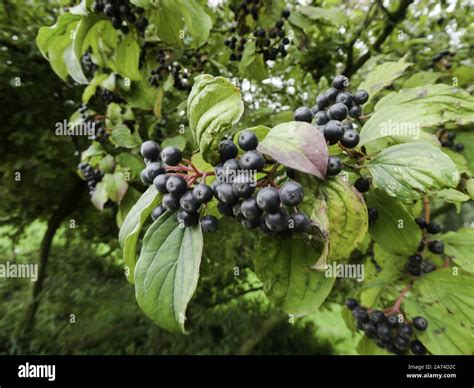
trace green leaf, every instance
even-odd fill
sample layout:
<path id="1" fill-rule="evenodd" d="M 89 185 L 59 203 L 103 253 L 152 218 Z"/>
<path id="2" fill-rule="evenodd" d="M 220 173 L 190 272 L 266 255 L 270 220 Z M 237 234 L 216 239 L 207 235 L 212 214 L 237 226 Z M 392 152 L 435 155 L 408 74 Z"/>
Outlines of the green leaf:
<path id="1" fill-rule="evenodd" d="M 120 153 L 115 157 L 116 161 L 121 167 L 124 170 L 130 172 L 130 179 L 133 180 L 139 179 L 141 171 L 145 168 L 144 163 L 142 158 L 132 154 L 128 153 Z"/>
<path id="2" fill-rule="evenodd" d="M 369 338 L 365 336 L 363 336 L 360 340 L 358 344 L 356 349 L 358 354 L 363 355 L 389 355 L 389 353 L 385 350 L 377 346 L 374 340 Z"/>
<path id="3" fill-rule="evenodd" d="M 345 179 L 339 177 L 328 179 L 324 182 L 322 187 L 325 195 L 328 208 L 329 230 L 330 247 L 329 260 L 347 260 L 352 252 L 362 241 L 367 232 L 368 224 L 368 219 L 367 210 L 363 198 L 357 190 Z"/>
<path id="4" fill-rule="evenodd" d="M 457 133 L 456 142 L 456 143 L 460 143 L 464 144 L 466 150 L 461 153 L 461 155 L 466 159 L 468 167 L 470 171 L 474 172 L 474 152 L 469 152 L 469 150 L 473 150 L 474 148 L 474 133 L 472 132 L 464 132 L 460 133 Z"/>
<path id="5" fill-rule="evenodd" d="M 93 142 L 86 150 L 81 153 L 81 161 L 87 162 L 90 158 L 97 156 L 102 156 L 106 154 L 106 152 L 103 148 L 101 144 L 98 142 Z"/>
<path id="6" fill-rule="evenodd" d="M 455 204 L 458 213 L 460 212 L 462 203 L 470 200 L 470 197 L 462 192 L 451 188 L 449 189 L 444 189 L 434 193 L 433 197 L 440 199 L 445 202 Z"/>
<path id="7" fill-rule="evenodd" d="M 474 228 L 462 228 L 454 232 L 449 232 L 441 236 L 441 239 L 445 245 L 445 253 L 452 258 L 454 262 L 466 271 L 474 274 Z"/>
<path id="8" fill-rule="evenodd" d="M 152 184 L 143 194 L 127 215 L 119 231 L 119 242 L 123 250 L 123 258 L 125 265 L 128 269 L 127 274 L 127 278 L 129 282 L 133 282 L 134 276 L 134 272 L 137 254 L 136 253 L 136 247 L 139 235 L 145 221 L 149 216 L 154 208 L 158 205 L 161 200 L 161 196 Z"/>
<path id="9" fill-rule="evenodd" d="M 116 52 L 115 65 L 115 70 L 124 77 L 128 78 L 135 81 L 142 78 L 139 68 L 140 48 L 134 28 L 130 33 L 126 34 L 122 41 L 118 45 Z"/>
<path id="10" fill-rule="evenodd" d="M 169 331 L 184 332 L 185 315 L 187 306 L 196 288 L 199 276 L 199 271 L 203 247 L 203 238 L 201 229 L 199 225 L 192 227 L 180 227 L 174 216 L 166 213 L 154 222 L 145 235 L 141 252 L 135 270 L 135 289 L 137 301 L 144 313 L 158 325 Z"/>
<path id="11" fill-rule="evenodd" d="M 472 355 L 474 351 L 474 337 L 472 333 L 474 326 L 474 280 L 472 276 L 460 274 L 454 274 L 450 268 L 435 271 L 424 276 L 416 281 L 411 291 L 404 300 L 402 304 L 403 309 L 411 319 L 417 316 L 422 316 L 426 318 L 429 324 L 427 329 L 423 332 L 417 332 L 417 337 L 431 353 L 443 355 Z"/>
<path id="12" fill-rule="evenodd" d="M 173 146 L 179 148 L 182 152 L 186 147 L 186 139 L 185 137 L 181 135 L 177 135 L 177 136 L 167 138 L 162 142 L 161 147 L 164 148 L 169 146 Z"/>
<path id="13" fill-rule="evenodd" d="M 257 81 L 261 81 L 268 78 L 268 71 L 263 59 L 263 55 L 260 53 L 256 53 L 256 42 L 252 40 L 252 41 L 246 44 L 241 60 L 239 64 L 239 72 L 242 78 L 252 79 Z"/>
<path id="14" fill-rule="evenodd" d="M 367 206 L 378 210 L 379 214 L 379 218 L 374 224 L 369 227 L 369 232 L 372 237 L 381 247 L 387 251 L 395 254 L 410 255 L 416 252 L 418 246 L 421 239 L 421 231 L 411 215 L 403 205 L 395 198 L 391 197 L 379 190 L 371 190 L 366 199 Z"/>
<path id="15" fill-rule="evenodd" d="M 313 20 L 320 20 L 328 22 L 336 26 L 344 26 L 347 22 L 347 17 L 341 9 L 335 8 L 324 8 L 309 6 L 302 6 L 298 11 L 305 16 Z"/>
<path id="16" fill-rule="evenodd" d="M 182 17 L 182 13 L 180 9 L 181 3 L 175 0 L 161 0 L 156 5 L 157 8 L 150 13 L 150 20 L 153 26 L 156 30 L 156 33 L 161 40 L 169 45 L 182 46 L 183 40 L 179 33 L 184 30 L 184 22 Z"/>
<path id="17" fill-rule="evenodd" d="M 130 149 L 136 148 L 141 145 L 137 138 L 134 137 L 128 127 L 124 125 L 119 125 L 112 130 L 110 139 L 112 143 L 118 147 L 122 147 Z"/>
<path id="18" fill-rule="evenodd" d="M 42 55 L 49 61 L 54 72 L 65 81 L 67 79 L 68 71 L 68 67 L 66 63 L 65 53 L 66 49 L 72 50 L 74 31 L 82 16 L 65 13 L 59 16 L 57 21 L 52 27 L 40 27 L 36 40 L 37 45 Z M 71 57 L 70 53 L 68 53 L 68 57 Z"/>
<path id="19" fill-rule="evenodd" d="M 130 186 L 127 191 L 121 202 L 120 202 L 116 216 L 116 221 L 119 228 L 122 226 L 126 216 L 129 212 L 135 203 L 139 200 L 142 193 Z"/>
<path id="20" fill-rule="evenodd" d="M 239 89 L 226 79 L 222 77 L 213 77 L 209 75 L 201 75 L 196 77 L 194 85 L 189 95 L 187 103 L 187 115 L 194 139 L 199 146 L 205 160 L 214 164 L 218 162 L 218 155 L 217 148 L 222 136 L 230 130 L 232 126 L 238 122 L 244 111 L 244 106 Z"/>
<path id="21" fill-rule="evenodd" d="M 379 92 L 383 89 L 392 84 L 394 80 L 401 76 L 403 73 L 412 63 L 405 62 L 405 56 L 396 62 L 385 62 L 375 67 L 369 74 L 365 76 L 364 81 L 359 85 L 358 89 L 367 91 L 369 94 L 369 101 Z"/>
<path id="22" fill-rule="evenodd" d="M 448 122 L 454 122 L 459 125 L 465 125 L 474 122 L 474 97 L 470 96 L 466 91 L 441 84 L 436 85 L 429 85 L 413 89 L 408 89 L 388 94 L 377 103 L 371 117 L 364 125 L 360 134 L 361 139 L 359 147 L 380 138 L 397 135 L 399 140 L 410 141 L 418 139 L 423 128 L 441 126 Z"/>
<path id="23" fill-rule="evenodd" d="M 274 126 L 264 139 L 258 144 L 258 150 L 264 154 L 268 155 L 278 162 L 286 166 L 302 172 L 310 174 L 322 179 L 325 177 L 327 167 L 328 155 L 328 149 L 323 134 L 314 126 L 305 122 L 292 121 Z"/>
<path id="24" fill-rule="evenodd" d="M 419 71 L 411 76 L 409 79 L 403 82 L 402 87 L 406 89 L 407 88 L 413 88 L 433 84 L 440 78 L 443 74 L 439 72 L 429 71 Z"/>
<path id="25" fill-rule="evenodd" d="M 102 182 L 98 182 L 98 183 L 94 189 L 91 196 L 91 201 L 93 204 L 97 209 L 102 211 L 104 208 L 105 203 L 108 201 L 108 196 L 106 188 L 104 183 Z"/>
<path id="26" fill-rule="evenodd" d="M 179 0 L 180 6 L 184 21 L 188 31 L 192 38 L 193 46 L 196 48 L 201 46 L 207 42 L 209 37 L 210 31 L 212 27 L 212 19 L 205 11 L 203 7 L 195 0 Z"/>
<path id="27" fill-rule="evenodd" d="M 128 184 L 125 179 L 124 173 L 120 171 L 111 174 L 107 173 L 103 176 L 102 181 L 105 186 L 105 189 L 109 198 L 113 201 L 119 203 L 124 196 L 128 188 Z"/>
<path id="28" fill-rule="evenodd" d="M 398 255 L 388 252 L 380 247 L 380 245 L 375 244 L 373 248 L 375 262 L 377 263 L 378 267 L 374 265 L 370 258 L 367 258 L 364 264 L 365 272 L 365 281 L 360 293 L 360 300 L 362 305 L 376 308 L 388 305 L 387 301 L 391 302 L 398 296 L 398 292 L 395 286 L 403 277 L 402 276 L 407 260 L 407 255 Z"/>
<path id="29" fill-rule="evenodd" d="M 266 237 L 262 237 L 260 241 L 254 258 L 255 272 L 264 285 L 264 291 L 268 298 L 287 313 L 297 316 L 302 316 L 316 311 L 328 295 L 336 278 L 327 278 L 323 273 L 310 270 L 310 266 L 314 264 L 311 258 L 318 257 L 319 253 L 302 239 L 278 239 Z"/>
<path id="30" fill-rule="evenodd" d="M 449 157 L 438 148 L 430 144 L 420 142 L 418 143 L 407 143 L 395 145 L 386 149 L 370 160 L 366 166 L 372 175 L 374 186 L 383 190 L 390 196 L 395 197 L 405 203 L 410 203 L 417 199 L 424 193 L 457 186 L 460 176 L 454 164 Z"/>

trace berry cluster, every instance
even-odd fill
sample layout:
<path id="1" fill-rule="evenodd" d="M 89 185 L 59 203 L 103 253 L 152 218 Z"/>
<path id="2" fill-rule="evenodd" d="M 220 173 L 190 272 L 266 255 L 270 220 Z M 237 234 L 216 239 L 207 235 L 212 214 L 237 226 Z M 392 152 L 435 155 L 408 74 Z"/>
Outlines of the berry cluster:
<path id="1" fill-rule="evenodd" d="M 351 119 L 358 119 L 362 114 L 362 105 L 368 101 L 369 96 L 366 91 L 360 90 L 353 94 L 345 90 L 349 84 L 348 78 L 340 74 L 334 78 L 331 88 L 317 96 L 316 103 L 312 108 L 304 107 L 297 108 L 294 114 L 294 120 L 312 123 L 313 119 L 323 134 L 327 142 L 331 145 L 338 143 L 342 146 L 349 149 L 355 148 L 359 142 L 359 135 L 352 124 Z M 338 157 L 330 156 L 328 163 L 327 175 L 337 175 L 342 169 L 342 162 Z"/>
<path id="2" fill-rule="evenodd" d="M 91 54 L 90 52 L 86 52 L 82 57 L 81 61 L 85 71 L 87 74 L 92 75 L 98 67 L 92 60 Z"/>
<path id="3" fill-rule="evenodd" d="M 117 94 L 116 94 L 109 90 L 99 86 L 96 91 L 94 95 L 94 97 L 96 97 L 102 100 L 104 104 L 109 105 L 107 104 L 114 103 L 122 103 L 125 101 Z"/>
<path id="4" fill-rule="evenodd" d="M 432 58 L 431 67 L 435 67 L 436 64 L 439 64 L 448 70 L 451 69 L 452 65 L 450 61 L 455 55 L 455 53 L 448 50 L 444 50 L 434 55 Z"/>
<path id="5" fill-rule="evenodd" d="M 423 256 L 417 253 L 417 254 L 412 255 L 408 258 L 408 262 L 406 268 L 409 273 L 415 276 L 420 276 L 424 273 L 428 273 L 433 271 L 436 269 L 435 265 L 431 262 L 424 260 Z"/>
<path id="6" fill-rule="evenodd" d="M 110 136 L 105 127 L 105 122 L 92 116 L 88 115 L 88 108 L 86 104 L 82 104 L 79 108 L 78 111 L 81 117 L 88 126 L 94 128 L 94 135 L 92 139 L 98 141 L 102 143 L 107 140 Z"/>
<path id="7" fill-rule="evenodd" d="M 438 136 L 442 146 L 443 147 L 454 149 L 456 151 L 461 152 L 463 151 L 465 147 L 463 143 L 455 143 L 454 141 L 456 137 L 456 133 L 452 132 L 449 132 L 441 131 Z"/>
<path id="8" fill-rule="evenodd" d="M 93 10 L 98 13 L 103 13 L 106 17 L 110 19 L 113 27 L 114 28 L 121 31 L 122 33 L 127 34 L 130 32 L 130 26 L 136 23 L 137 30 L 143 33 L 149 23 L 144 17 L 136 16 L 144 13 L 144 8 L 137 7 L 127 0 L 96 0 L 93 4 Z"/>
<path id="9" fill-rule="evenodd" d="M 148 80 L 149 84 L 154 87 L 158 87 L 163 80 L 170 74 L 174 77 L 174 85 L 176 89 L 181 90 L 188 90 L 190 87 L 188 80 L 189 73 L 187 69 L 182 67 L 178 62 L 170 62 L 169 57 L 163 50 L 159 50 L 156 59 L 159 65 L 151 71 L 151 75 Z"/>
<path id="10" fill-rule="evenodd" d="M 259 18 L 259 11 L 263 4 L 263 0 L 244 0 L 239 4 L 231 5 L 230 9 L 231 8 L 234 13 L 234 20 L 239 23 L 241 20 L 246 18 L 247 15 L 251 15 L 251 16 L 256 22 Z"/>
<path id="11" fill-rule="evenodd" d="M 260 28 L 255 29 L 252 34 L 256 41 L 256 52 L 263 54 L 264 60 L 276 60 L 279 55 L 283 58 L 288 54 L 287 50 L 291 40 L 286 35 L 284 29 L 284 19 L 288 18 L 291 13 L 287 10 L 282 11 L 282 12 L 282 19 L 276 20 L 274 27 L 267 30 Z M 240 28 L 240 36 L 234 36 L 225 40 L 224 44 L 233 51 L 230 56 L 230 61 L 240 61 L 247 42 L 251 39 L 247 28 Z M 249 10 L 244 2 L 244 8 L 238 7 L 239 10 Z M 231 34 L 236 32 L 236 28 L 234 27 L 230 29 Z M 257 0 L 256 10 L 257 20 L 258 18 L 258 2 Z"/>
<path id="12" fill-rule="evenodd" d="M 103 176 L 103 174 L 100 170 L 96 169 L 95 169 L 90 165 L 86 163 L 79 163 L 78 167 L 85 179 L 87 183 L 87 186 L 91 195 L 97 185 L 101 180 Z"/>
<path id="13" fill-rule="evenodd" d="M 237 218 L 246 229 L 254 229 L 259 227 L 262 232 L 268 235 L 288 236 L 292 233 L 306 233 L 310 226 L 310 221 L 307 215 L 296 208 L 303 201 L 304 195 L 302 186 L 294 180 L 288 180 L 280 187 L 273 182 L 270 171 L 267 177 L 257 182 L 254 177 L 257 172 L 263 171 L 266 161 L 262 154 L 256 150 L 258 143 L 258 137 L 251 131 L 243 131 L 238 138 L 238 145 L 245 152 L 238 159 L 238 147 L 231 139 L 225 139 L 220 142 L 219 147 L 221 163 L 215 167 L 216 180 L 212 183 L 214 194 L 218 200 L 217 208 L 223 216 Z M 275 168 L 271 171 L 276 172 Z"/>
<path id="14" fill-rule="evenodd" d="M 141 174 L 142 182 L 148 185 L 153 184 L 160 193 L 164 194 L 161 204 L 153 210 L 151 216 L 154 221 L 159 217 L 167 210 L 173 213 L 177 211 L 177 218 L 181 225 L 185 227 L 189 227 L 197 225 L 200 220 L 202 230 L 206 232 L 214 232 L 218 226 L 218 221 L 213 215 L 207 215 L 200 218 L 199 211 L 202 205 L 207 204 L 213 197 L 213 192 L 210 186 L 205 183 L 206 178 L 205 174 L 199 172 L 193 164 L 189 162 L 190 168 L 181 164 L 183 160 L 182 153 L 178 148 L 169 146 L 161 149 L 157 143 L 153 141 L 147 141 L 142 144 L 140 152 L 144 159 L 146 167 Z M 201 182 L 193 187 L 192 186 L 197 178 L 201 178 Z"/>
<path id="15" fill-rule="evenodd" d="M 374 340 L 377 345 L 391 353 L 398 354 L 405 354 L 410 349 L 413 354 L 421 355 L 426 353 L 426 349 L 420 341 L 412 338 L 414 334 L 413 328 L 419 331 L 427 330 L 428 322 L 424 317 L 419 316 L 414 318 L 410 324 L 399 318 L 399 315 L 392 313 L 387 314 L 380 310 L 370 310 L 360 305 L 355 299 L 350 298 L 346 300 L 346 305 L 352 312 L 352 314 L 356 321 L 356 326 L 358 330 L 362 330 L 367 337 Z"/>

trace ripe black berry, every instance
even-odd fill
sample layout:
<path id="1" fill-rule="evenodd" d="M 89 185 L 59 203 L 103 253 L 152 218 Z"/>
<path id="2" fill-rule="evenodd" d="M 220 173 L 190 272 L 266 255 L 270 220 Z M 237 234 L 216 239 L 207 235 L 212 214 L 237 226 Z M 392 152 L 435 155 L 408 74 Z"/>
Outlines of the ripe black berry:
<path id="1" fill-rule="evenodd" d="M 362 326 L 365 334 L 368 338 L 373 338 L 376 336 L 377 332 L 377 327 L 371 322 L 367 322 Z"/>
<path id="2" fill-rule="evenodd" d="M 417 340 L 413 340 L 410 345 L 410 349 L 412 352 L 413 353 L 417 355 L 422 355 L 426 353 L 426 349 L 423 344 L 419 341 Z"/>
<path id="3" fill-rule="evenodd" d="M 310 109 L 306 107 L 301 107 L 297 109 L 296 110 L 294 114 L 294 120 L 297 121 L 301 121 L 311 123 L 313 119 L 313 115 Z"/>
<path id="4" fill-rule="evenodd" d="M 256 219 L 262 215 L 262 209 L 258 206 L 257 201 L 255 198 L 251 197 L 243 200 L 240 209 L 244 217 L 250 220 Z"/>
<path id="5" fill-rule="evenodd" d="M 243 150 L 247 151 L 254 150 L 257 148 L 258 144 L 258 139 L 254 132 L 250 131 L 244 131 L 239 135 L 238 142 L 239 147 Z"/>
<path id="6" fill-rule="evenodd" d="M 218 222 L 217 218 L 211 215 L 206 215 L 206 216 L 200 218 L 201 227 L 203 232 L 214 232 L 217 230 L 218 226 Z"/>
<path id="7" fill-rule="evenodd" d="M 427 224 L 425 219 L 422 217 L 418 217 L 414 219 L 416 220 L 415 221 L 420 228 L 422 229 L 426 228 Z"/>
<path id="8" fill-rule="evenodd" d="M 344 135 L 344 128 L 341 122 L 336 120 L 331 120 L 324 126 L 323 133 L 326 140 L 327 141 L 334 143 L 340 140 L 341 140 Z"/>
<path id="9" fill-rule="evenodd" d="M 238 201 L 238 197 L 234 194 L 232 186 L 232 184 L 228 183 L 220 183 L 216 188 L 216 193 L 219 200 L 227 204 L 233 205 L 234 204 Z"/>
<path id="10" fill-rule="evenodd" d="M 344 104 L 339 102 L 333 105 L 329 108 L 327 113 L 328 113 L 329 118 L 333 120 L 337 120 L 341 121 L 345 119 L 347 116 L 349 111 L 348 110 L 347 106 Z"/>
<path id="11" fill-rule="evenodd" d="M 437 240 L 433 240 L 428 244 L 429 249 L 432 253 L 439 254 L 443 253 L 444 249 L 444 245 L 442 241 Z"/>
<path id="12" fill-rule="evenodd" d="M 424 317 L 418 316 L 413 319 L 413 325 L 417 330 L 422 331 L 426 330 L 426 329 L 428 326 L 428 322 Z"/>
<path id="13" fill-rule="evenodd" d="M 160 162 L 151 162 L 146 168 L 146 175 L 149 181 L 153 182 L 154 179 L 159 175 L 165 174 L 166 172 L 165 168 L 163 166 Z"/>
<path id="14" fill-rule="evenodd" d="M 297 182 L 293 181 L 289 181 L 284 184 L 280 189 L 280 199 L 283 204 L 287 206 L 296 206 L 302 202 L 304 196 L 303 187 Z"/>
<path id="15" fill-rule="evenodd" d="M 320 110 L 325 109 L 329 102 L 326 97 L 325 93 L 321 93 L 323 94 L 319 94 L 316 99 L 316 103 Z"/>
<path id="16" fill-rule="evenodd" d="M 347 298 L 345 302 L 346 307 L 352 310 L 359 305 L 357 301 L 356 300 L 352 298 Z"/>
<path id="17" fill-rule="evenodd" d="M 355 181 L 354 186 L 360 193 L 364 193 L 370 190 L 370 182 L 369 180 L 362 177 L 360 177 Z"/>
<path id="18" fill-rule="evenodd" d="M 159 159 L 161 150 L 158 144 L 154 141 L 148 140 L 150 141 L 146 141 L 141 145 L 140 152 L 143 158 L 150 159 L 148 160 L 154 161 Z"/>
<path id="19" fill-rule="evenodd" d="M 459 152 L 463 151 L 465 147 L 463 143 L 457 143 L 455 146 L 455 150 Z"/>
<path id="20" fill-rule="evenodd" d="M 288 223 L 289 217 L 287 210 L 284 208 L 280 208 L 276 211 L 271 213 L 266 213 L 265 218 L 265 222 L 269 229 L 274 232 L 279 232 L 283 231 L 288 227 Z"/>
<path id="21" fill-rule="evenodd" d="M 157 175 L 153 181 L 153 183 L 158 192 L 165 194 L 168 192 L 166 188 L 166 183 L 169 177 L 169 175 L 163 174 L 159 174 L 161 175 Z"/>
<path id="22" fill-rule="evenodd" d="M 328 160 L 328 164 L 326 174 L 330 176 L 334 176 L 340 173 L 342 169 L 342 163 L 340 159 L 338 157 L 334 156 L 330 156 Z"/>
<path id="23" fill-rule="evenodd" d="M 362 108 L 358 105 L 353 105 L 349 110 L 349 116 L 353 118 L 359 118 L 362 114 Z"/>
<path id="24" fill-rule="evenodd" d="M 181 177 L 176 175 L 171 175 L 168 179 L 166 183 L 166 190 L 171 194 L 177 197 L 178 197 L 185 193 L 187 188 L 187 184 L 185 180 Z"/>
<path id="25" fill-rule="evenodd" d="M 418 254 L 414 254 L 416 255 L 412 255 L 408 258 L 409 264 L 414 265 L 416 266 L 421 264 L 423 260 L 422 256 Z"/>
<path id="26" fill-rule="evenodd" d="M 377 334 L 380 339 L 390 339 L 390 328 L 385 324 L 380 324 L 378 325 L 377 326 Z"/>
<path id="27" fill-rule="evenodd" d="M 189 212 L 193 212 L 197 211 L 201 204 L 197 201 L 193 195 L 192 191 L 188 191 L 182 195 L 180 199 L 180 205 L 182 209 L 187 211 Z"/>
<path id="28" fill-rule="evenodd" d="M 434 271 L 435 269 L 436 271 L 436 266 L 431 262 L 427 262 L 423 265 L 423 269 L 422 267 L 424 273 L 429 273 Z"/>
<path id="29" fill-rule="evenodd" d="M 179 199 L 174 196 L 171 194 L 165 194 L 163 197 L 162 204 L 165 208 L 171 212 L 178 210 L 179 206 Z"/>
<path id="30" fill-rule="evenodd" d="M 285 17 L 285 19 L 289 17 L 290 15 L 290 11 L 286 9 L 284 9 L 281 14 L 284 19 Z"/>
<path id="31" fill-rule="evenodd" d="M 393 328 L 397 327 L 399 322 L 398 321 L 398 317 L 396 314 L 392 314 L 386 317 L 386 321 L 389 327 Z"/>
<path id="32" fill-rule="evenodd" d="M 226 140 L 222 140 L 219 144 L 218 151 L 222 162 L 224 162 L 228 160 L 229 159 L 235 158 L 238 154 L 238 149 L 236 145 L 230 140 L 228 139 L 224 139 Z"/>
<path id="33" fill-rule="evenodd" d="M 275 188 L 269 186 L 261 189 L 258 193 L 256 198 L 259 208 L 265 211 L 269 212 L 273 212 L 277 211 L 280 206 L 280 202 L 279 193 Z"/>
<path id="34" fill-rule="evenodd" d="M 350 108 L 352 106 L 353 98 L 352 94 L 351 94 L 347 92 L 342 92 L 338 94 L 336 98 L 336 103 L 340 103 L 344 104 L 347 108 Z"/>
<path id="35" fill-rule="evenodd" d="M 394 341 L 395 347 L 402 352 L 408 349 L 409 345 L 409 339 L 401 336 L 397 336 Z"/>
<path id="36" fill-rule="evenodd" d="M 330 119 L 326 111 L 319 111 L 317 112 L 316 112 L 314 117 L 315 117 L 317 125 L 322 125 L 327 124 Z"/>
<path id="37" fill-rule="evenodd" d="M 149 180 L 147 176 L 147 170 L 145 169 L 141 171 L 140 177 L 142 182 L 146 185 L 151 185 L 152 183 L 153 182 Z"/>
<path id="38" fill-rule="evenodd" d="M 197 212 L 189 212 L 185 210 L 180 210 L 177 214 L 177 218 L 180 223 L 187 227 L 193 226 L 197 224 L 199 220 L 199 216 Z"/>
<path id="39" fill-rule="evenodd" d="M 355 148 L 358 144 L 360 140 L 359 134 L 356 131 L 352 130 L 346 130 L 340 142 L 343 146 L 350 149 Z"/>
<path id="40" fill-rule="evenodd" d="M 442 231 L 442 227 L 439 223 L 431 221 L 426 227 L 427 231 L 431 234 L 437 234 L 441 232 Z"/>
<path id="41" fill-rule="evenodd" d="M 255 190 L 255 184 L 252 183 L 248 175 L 246 174 L 241 174 L 237 176 L 236 176 L 233 182 L 232 183 L 232 187 L 235 195 L 241 198 L 246 198 L 250 197 Z"/>
<path id="42" fill-rule="evenodd" d="M 160 217 L 166 210 L 166 208 L 162 205 L 157 206 L 159 207 L 154 208 L 151 214 L 151 217 L 153 221 L 154 221 Z"/>
<path id="43" fill-rule="evenodd" d="M 349 85 L 349 81 L 348 78 L 342 75 L 339 75 L 335 77 L 333 81 L 333 87 L 340 90 L 343 89 Z"/>
<path id="44" fill-rule="evenodd" d="M 375 208 L 368 208 L 368 217 L 369 225 L 370 225 L 376 222 L 379 216 L 379 213 L 377 209 Z"/>
<path id="45" fill-rule="evenodd" d="M 412 328 L 407 324 L 405 323 L 401 323 L 398 328 L 398 336 L 408 339 L 412 336 L 413 332 Z"/>
<path id="46" fill-rule="evenodd" d="M 218 205 L 217 206 L 218 211 L 223 215 L 227 217 L 232 217 L 233 215 L 232 205 L 231 204 L 227 204 L 219 201 Z"/>
<path id="47" fill-rule="evenodd" d="M 308 217 L 305 213 L 300 212 L 296 212 L 296 213 L 291 214 L 289 221 L 289 228 L 296 233 L 305 233 L 309 231 L 310 225 L 310 221 Z"/>
<path id="48" fill-rule="evenodd" d="M 243 154 L 240 160 L 240 167 L 245 170 L 252 170 L 261 171 L 263 168 L 265 164 L 265 160 L 262 155 L 257 151 L 247 151 L 247 152 Z"/>
<path id="49" fill-rule="evenodd" d="M 325 93 L 326 95 L 326 99 L 331 102 L 333 102 L 336 100 L 338 93 L 339 95 L 339 90 L 333 87 L 330 87 Z"/>
<path id="50" fill-rule="evenodd" d="M 182 153 L 180 149 L 176 147 L 171 146 L 167 146 L 169 147 L 166 147 L 162 150 L 161 155 L 163 162 L 169 166 L 175 166 L 179 164 L 181 162 L 182 158 Z"/>
<path id="51" fill-rule="evenodd" d="M 376 323 L 377 324 L 385 322 L 385 314 L 380 310 L 376 310 L 372 312 L 370 316 L 372 322 Z"/>
<path id="52" fill-rule="evenodd" d="M 354 102 L 360 105 L 366 104 L 365 103 L 368 101 L 369 95 L 365 90 L 360 90 L 356 92 L 353 97 L 354 98 Z"/>
<path id="53" fill-rule="evenodd" d="M 356 306 L 356 307 L 352 309 L 352 314 L 355 319 L 363 323 L 367 322 L 369 319 L 368 313 L 366 308 L 358 306 Z"/>
<path id="54" fill-rule="evenodd" d="M 202 204 L 207 203 L 212 200 L 213 195 L 213 191 L 211 187 L 203 183 L 199 183 L 193 190 L 193 195 L 196 200 L 200 203 Z"/>

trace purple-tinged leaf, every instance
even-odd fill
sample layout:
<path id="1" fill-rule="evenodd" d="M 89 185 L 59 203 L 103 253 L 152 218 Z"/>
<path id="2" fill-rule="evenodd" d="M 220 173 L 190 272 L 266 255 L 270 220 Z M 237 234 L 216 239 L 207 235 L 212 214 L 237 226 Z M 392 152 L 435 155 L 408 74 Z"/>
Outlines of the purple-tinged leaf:
<path id="1" fill-rule="evenodd" d="M 259 151 L 269 156 L 278 162 L 286 166 L 299 171 L 316 176 L 321 179 L 325 178 L 329 153 L 323 134 L 314 126 L 305 122 L 298 122 L 294 121 L 280 124 L 274 127 L 260 143 L 258 147 Z"/>

